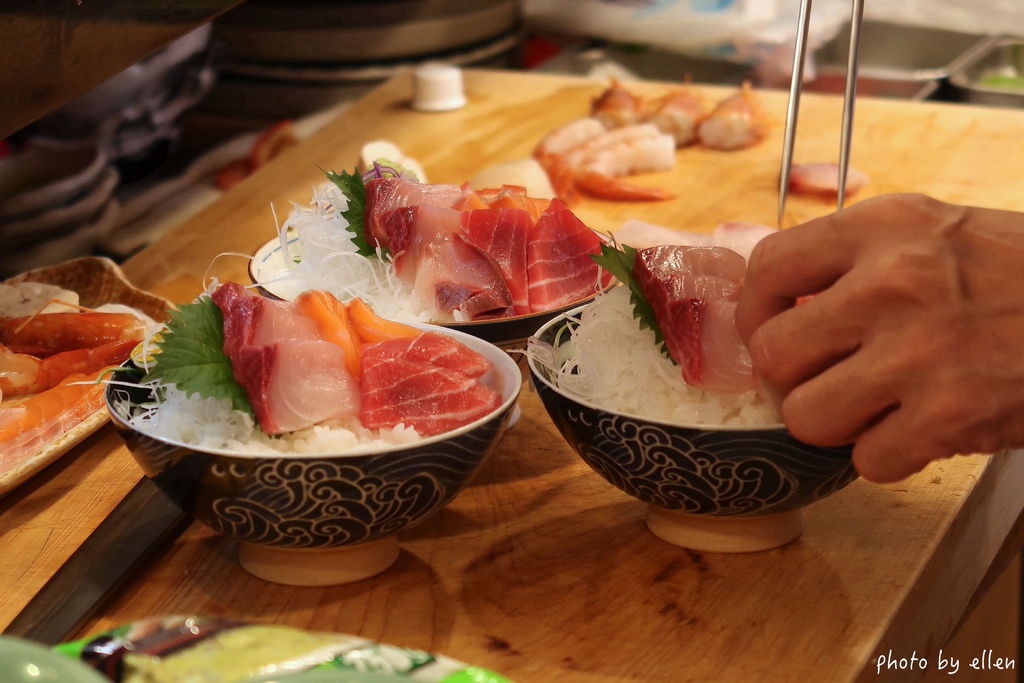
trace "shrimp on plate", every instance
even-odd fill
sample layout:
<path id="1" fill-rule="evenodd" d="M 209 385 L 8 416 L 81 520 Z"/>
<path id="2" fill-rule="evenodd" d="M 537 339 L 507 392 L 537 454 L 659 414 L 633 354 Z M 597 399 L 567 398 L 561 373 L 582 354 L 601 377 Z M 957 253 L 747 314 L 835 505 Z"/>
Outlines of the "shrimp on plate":
<path id="1" fill-rule="evenodd" d="M 15 318 L 0 317 L 0 342 L 13 352 L 44 356 L 74 349 L 89 348 L 112 342 L 134 339 L 139 342 L 145 335 L 146 323 L 137 316 L 129 313 L 86 312 L 74 312 L 43 313 Z"/>
<path id="2" fill-rule="evenodd" d="M 28 354 L 14 353 L 0 343 L 0 395 L 10 397 L 37 394 L 57 386 L 67 377 L 73 374 L 90 374 L 125 361 L 139 341 L 131 339 L 107 343 L 93 348 L 75 349 L 40 358 Z"/>
<path id="3" fill-rule="evenodd" d="M 42 313 L 12 318 L 0 318 L 0 398 L 6 399 L 0 409 L 0 460 L 11 462 L 78 423 L 103 406 L 103 386 L 95 382 L 103 373 L 125 361 L 147 332 L 147 322 L 134 314 L 86 311 Z"/>
<path id="4" fill-rule="evenodd" d="M 768 120 L 758 98 L 748 83 L 744 83 L 742 89 L 734 95 L 720 102 L 707 117 L 698 125 L 697 136 L 703 146 L 713 149 L 730 151 L 753 146 L 762 140 L 767 132 Z"/>

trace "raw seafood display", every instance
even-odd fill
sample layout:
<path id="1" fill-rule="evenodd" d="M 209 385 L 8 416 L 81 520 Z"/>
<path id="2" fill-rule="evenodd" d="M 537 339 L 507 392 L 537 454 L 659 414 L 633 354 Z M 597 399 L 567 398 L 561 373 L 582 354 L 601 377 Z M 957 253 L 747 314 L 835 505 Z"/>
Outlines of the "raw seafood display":
<path id="1" fill-rule="evenodd" d="M 133 348 L 145 337 L 150 320 L 141 313 L 79 311 L 77 294 L 57 287 L 22 282 L 16 286 L 5 285 L 0 313 L 0 409 L 0 469 L 12 466 L 44 444 L 70 429 L 103 406 L 103 387 L 96 382 L 98 377 L 127 359 Z"/>
<path id="2" fill-rule="evenodd" d="M 724 247 L 661 245 L 642 249 L 605 247 L 598 260 L 627 285 L 603 293 L 567 323 L 561 342 L 551 347 L 532 338 L 528 353 L 540 364 L 550 368 L 559 386 L 593 404 L 637 416 L 683 424 L 719 425 L 774 425 L 780 421 L 775 411 L 756 391 L 750 356 L 735 327 L 735 307 L 745 271 L 745 261 L 742 255 Z"/>
<path id="3" fill-rule="evenodd" d="M 476 191 L 467 186 L 421 183 L 401 170 L 377 165 L 365 175 L 328 173 L 333 183 L 318 190 L 311 209 L 298 208 L 280 230 L 281 246 L 291 276 L 307 288 L 328 290 L 343 301 L 362 298 L 385 318 L 445 323 L 500 319 L 557 309 L 589 297 L 612 280 L 590 258 L 600 250 L 601 240 L 562 201 L 529 197 L 524 188 L 513 186 Z M 298 236 L 298 250 L 289 243 L 289 236 Z"/>
<path id="4" fill-rule="evenodd" d="M 160 399 L 142 413 L 126 417 L 140 431 L 191 445 L 259 452 L 314 452 L 319 448 L 353 447 L 378 443 L 405 443 L 463 427 L 491 414 L 502 404 L 501 393 L 490 384 L 491 362 L 457 340 L 438 331 L 424 330 L 380 318 L 359 299 L 344 305 L 326 291 L 306 291 L 293 303 L 261 297 L 234 283 L 227 283 L 172 313 L 166 330 L 147 352 L 140 374 L 128 370 L 125 382 L 153 388 Z"/>
<path id="5" fill-rule="evenodd" d="M 249 623 L 231 619 L 175 616 L 159 619 L 146 619 L 55 647 L 57 652 L 81 661 L 116 683 L 180 683 L 187 680 L 208 683 L 238 683 L 267 680 L 267 672 L 274 672 L 274 681 L 307 680 L 349 682 L 376 682 L 412 680 L 424 683 L 509 683 L 504 677 L 482 668 L 470 666 L 442 655 L 379 643 L 358 636 L 308 631 L 281 625 Z"/>
<path id="6" fill-rule="evenodd" d="M 571 205 L 578 201 L 581 193 L 604 199 L 624 201 L 657 201 L 673 198 L 673 194 L 661 188 L 641 186 L 623 180 L 626 176 L 670 170 L 675 166 L 675 149 L 698 143 L 708 149 L 737 150 L 757 144 L 766 136 L 768 120 L 753 89 L 747 84 L 737 93 L 710 107 L 701 94 L 688 87 L 678 88 L 648 102 L 613 79 L 608 88 L 593 100 L 589 116 L 572 121 L 547 134 L 535 148 L 534 155 L 547 172 L 557 196 Z"/>

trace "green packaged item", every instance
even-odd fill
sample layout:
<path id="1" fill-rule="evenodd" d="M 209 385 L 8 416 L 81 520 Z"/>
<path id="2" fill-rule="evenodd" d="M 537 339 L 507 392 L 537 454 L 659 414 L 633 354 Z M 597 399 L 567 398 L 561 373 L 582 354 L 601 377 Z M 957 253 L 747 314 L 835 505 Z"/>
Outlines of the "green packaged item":
<path id="1" fill-rule="evenodd" d="M 376 643 L 358 636 L 312 632 L 285 626 L 252 624 L 226 619 L 191 617 L 169 617 L 138 622 L 85 639 L 57 646 L 54 650 L 84 662 L 115 683 L 386 683 L 412 680 L 423 683 L 512 683 L 498 674 L 442 656 L 421 651 Z"/>

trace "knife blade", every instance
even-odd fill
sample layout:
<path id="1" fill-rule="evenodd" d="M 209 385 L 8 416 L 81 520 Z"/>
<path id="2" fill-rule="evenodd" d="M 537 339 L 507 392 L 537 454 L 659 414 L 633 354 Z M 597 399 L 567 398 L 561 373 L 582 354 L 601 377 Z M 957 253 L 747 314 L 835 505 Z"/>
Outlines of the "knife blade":
<path id="1" fill-rule="evenodd" d="M 4 634 L 23 638 L 49 645 L 53 645 L 69 638 L 128 580 L 134 571 L 161 548 L 179 536 L 190 523 L 191 518 L 172 502 L 146 477 L 137 483 L 5 629 Z"/>

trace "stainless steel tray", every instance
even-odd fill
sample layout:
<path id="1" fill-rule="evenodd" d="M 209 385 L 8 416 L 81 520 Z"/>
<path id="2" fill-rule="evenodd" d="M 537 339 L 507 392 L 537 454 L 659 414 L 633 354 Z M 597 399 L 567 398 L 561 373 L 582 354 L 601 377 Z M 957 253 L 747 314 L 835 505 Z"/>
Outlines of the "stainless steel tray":
<path id="1" fill-rule="evenodd" d="M 985 50 L 974 55 L 957 69 L 949 78 L 950 88 L 958 100 L 985 105 L 1013 107 L 1024 107 L 1024 38 L 1001 37 L 990 41 Z"/>
<path id="2" fill-rule="evenodd" d="M 879 80 L 902 81 L 937 81 L 948 77 L 962 64 L 984 50 L 992 37 L 920 26 L 904 25 L 866 20 L 860 29 L 859 77 Z M 822 74 L 845 73 L 849 46 L 849 27 L 839 30 L 837 37 L 814 52 L 817 70 Z"/>

